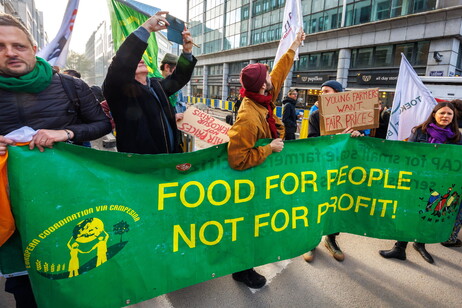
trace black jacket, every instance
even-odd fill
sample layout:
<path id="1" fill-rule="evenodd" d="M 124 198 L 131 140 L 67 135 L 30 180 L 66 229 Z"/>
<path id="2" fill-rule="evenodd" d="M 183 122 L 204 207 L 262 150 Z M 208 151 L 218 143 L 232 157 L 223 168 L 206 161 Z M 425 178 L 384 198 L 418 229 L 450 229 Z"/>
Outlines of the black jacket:
<path id="1" fill-rule="evenodd" d="M 191 63 L 183 55 L 179 57 L 176 69 L 173 74 L 165 79 L 150 78 L 151 87 L 157 95 L 157 98 L 153 95 L 148 87 L 135 80 L 135 73 L 138 63 L 148 45 L 132 33 L 127 38 L 120 47 L 112 61 L 103 85 L 103 90 L 115 122 L 117 134 L 117 151 L 144 154 L 154 154 L 174 152 L 180 152 L 177 134 L 177 129 L 174 109 L 169 102 L 168 97 L 182 88 L 190 80 L 196 61 L 195 57 Z M 167 126 L 167 121 L 173 130 L 174 150 L 169 149 L 169 136 Z M 162 117 L 162 109 L 166 116 Z"/>
<path id="2" fill-rule="evenodd" d="M 308 137 L 317 137 L 321 135 L 320 131 L 320 127 L 319 110 L 315 110 L 314 112 L 310 113 L 309 118 L 309 122 Z"/>
<path id="3" fill-rule="evenodd" d="M 282 102 L 284 104 L 283 109 L 283 113 L 282 122 L 283 122 L 286 129 L 286 132 L 291 132 L 291 131 L 295 132 L 297 127 L 297 118 L 295 106 L 296 106 L 296 100 L 288 97 Z"/>
<path id="4" fill-rule="evenodd" d="M 54 74 L 51 83 L 46 89 L 39 93 L 34 94 L 28 93 L 18 93 L 0 89 L 0 135 L 5 135 L 24 126 L 28 126 L 36 130 L 41 129 L 68 129 L 74 132 L 74 137 L 73 141 L 78 142 L 94 140 L 110 132 L 111 128 L 109 120 L 103 111 L 87 84 L 80 79 L 74 78 L 74 82 L 80 102 L 79 108 L 69 99 L 62 85 L 61 79 L 58 74 Z"/>
<path id="5" fill-rule="evenodd" d="M 408 139 L 409 143 L 410 142 L 429 143 L 428 138 L 429 138 L 429 134 L 422 131 L 420 128 L 411 133 L 411 135 Z M 457 142 L 447 142 L 450 144 L 457 144 L 461 145 L 462 143 L 462 139 Z"/>

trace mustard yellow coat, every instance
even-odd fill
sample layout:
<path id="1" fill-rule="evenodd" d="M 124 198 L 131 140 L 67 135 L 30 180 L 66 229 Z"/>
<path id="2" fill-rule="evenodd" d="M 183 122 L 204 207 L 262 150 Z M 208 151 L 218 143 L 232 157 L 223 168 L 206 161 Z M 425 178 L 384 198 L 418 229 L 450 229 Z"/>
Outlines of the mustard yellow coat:
<path id="1" fill-rule="evenodd" d="M 254 102 L 248 98 L 244 97 L 238 112 L 236 121 L 228 133 L 230 139 L 228 145 L 228 162 L 232 169 L 243 170 L 262 164 L 265 160 L 272 152 L 270 145 L 255 147 L 256 142 L 260 139 L 268 138 L 272 138 L 269 125 L 266 119 L 268 115 L 268 111 L 266 107 Z M 295 52 L 289 49 L 278 61 L 270 74 L 272 82 L 273 88 L 270 93 L 273 97 L 272 107 L 275 107 L 274 103 L 277 98 L 287 76 L 292 66 Z M 284 138 L 284 126 L 277 116 L 273 113 L 280 138 Z"/>

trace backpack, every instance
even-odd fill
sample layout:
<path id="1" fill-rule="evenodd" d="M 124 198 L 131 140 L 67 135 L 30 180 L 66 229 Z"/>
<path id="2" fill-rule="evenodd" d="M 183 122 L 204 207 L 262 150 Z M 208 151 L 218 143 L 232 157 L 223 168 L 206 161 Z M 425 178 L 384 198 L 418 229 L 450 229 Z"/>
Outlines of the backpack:
<path id="1" fill-rule="evenodd" d="M 75 85 L 74 81 L 74 77 L 68 75 L 57 73 L 60 78 L 63 88 L 65 92 L 69 99 L 72 103 L 75 108 L 78 118 L 80 115 L 80 102 Z"/>

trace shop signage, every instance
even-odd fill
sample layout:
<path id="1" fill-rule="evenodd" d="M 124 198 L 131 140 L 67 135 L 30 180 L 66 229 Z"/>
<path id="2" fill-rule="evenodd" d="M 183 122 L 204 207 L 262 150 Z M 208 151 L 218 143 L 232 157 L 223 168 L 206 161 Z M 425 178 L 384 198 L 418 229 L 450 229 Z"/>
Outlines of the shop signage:
<path id="1" fill-rule="evenodd" d="M 357 82 L 358 84 L 367 85 L 396 85 L 397 80 L 398 76 L 398 73 L 371 73 L 367 74 L 358 74 L 357 77 Z"/>
<path id="2" fill-rule="evenodd" d="M 444 76 L 444 71 L 430 71 L 429 76 Z"/>
<path id="3" fill-rule="evenodd" d="M 321 84 L 325 81 L 329 80 L 329 75 L 325 74 L 327 75 L 296 75 L 295 82 L 298 84 Z"/>
<path id="4" fill-rule="evenodd" d="M 239 84 L 240 82 L 240 78 L 238 77 L 229 77 L 228 79 L 228 83 L 231 84 L 235 84 L 235 83 Z"/>

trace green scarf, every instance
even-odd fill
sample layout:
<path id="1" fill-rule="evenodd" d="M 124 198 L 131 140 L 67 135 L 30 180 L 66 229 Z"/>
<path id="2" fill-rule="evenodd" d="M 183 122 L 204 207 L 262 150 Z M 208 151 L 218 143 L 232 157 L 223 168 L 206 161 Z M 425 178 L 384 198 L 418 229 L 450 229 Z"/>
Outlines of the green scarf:
<path id="1" fill-rule="evenodd" d="M 37 61 L 35 66 L 33 70 L 25 75 L 18 77 L 10 77 L 0 76 L 0 88 L 9 91 L 15 92 L 38 93 L 42 91 L 50 85 L 53 73 L 51 65 L 43 59 L 39 57 L 36 57 Z"/>

